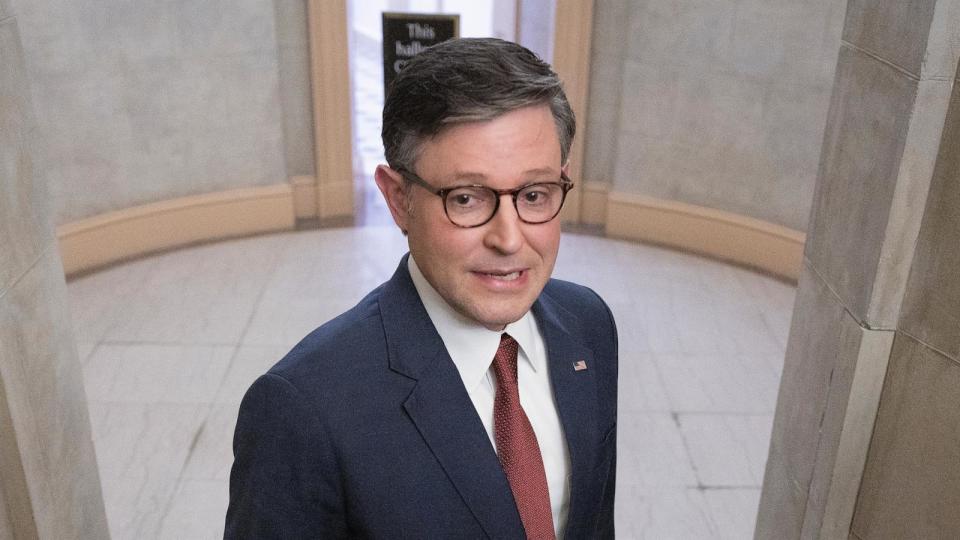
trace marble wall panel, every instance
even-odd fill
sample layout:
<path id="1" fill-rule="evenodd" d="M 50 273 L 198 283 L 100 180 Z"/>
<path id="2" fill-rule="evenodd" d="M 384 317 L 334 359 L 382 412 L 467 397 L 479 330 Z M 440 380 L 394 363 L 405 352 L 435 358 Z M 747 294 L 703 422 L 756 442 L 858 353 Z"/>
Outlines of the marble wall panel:
<path id="1" fill-rule="evenodd" d="M 59 224 L 138 204 L 194 194 L 282 182 L 287 178 L 284 133 L 297 145 L 296 169 L 306 170 L 312 145 L 303 142 L 306 91 L 302 80 L 292 77 L 292 95 L 284 99 L 297 105 L 289 116 L 296 129 L 285 127 L 279 80 L 283 58 L 278 40 L 274 1 L 248 0 L 226 4 L 180 1 L 143 3 L 124 0 L 80 4 L 63 0 L 13 0 L 20 12 L 26 63 L 37 113 L 38 133 L 43 143 L 39 160 L 54 202 L 53 220 Z M 300 79 L 307 67 L 298 65 Z"/>
<path id="2" fill-rule="evenodd" d="M 31 513 L 29 490 L 16 437 L 3 435 L 0 439 L 0 508 L 0 539 L 33 538 L 37 537 L 36 524 L 29 517 Z M 0 379 L 0 434 L 14 434 L 14 423 L 8 407 L 4 382 Z"/>
<path id="3" fill-rule="evenodd" d="M 949 80 L 956 75 L 960 77 L 960 72 L 957 71 L 957 63 L 960 56 L 960 4 L 955 0 L 939 0 L 935 9 L 922 68 L 921 79 Z"/>
<path id="4" fill-rule="evenodd" d="M 713 60 L 717 60 L 728 54 L 731 46 L 729 38 L 733 31 L 735 15 L 734 3 L 730 1 L 712 2 L 701 2 L 695 0 L 632 2 L 629 13 L 630 27 L 625 43 L 631 57 L 645 57 L 651 61 L 664 59 L 671 64 L 696 64 L 707 65 Z"/>
<path id="5" fill-rule="evenodd" d="M 288 176 L 315 174 L 312 104 L 306 6 L 306 1 L 274 0 L 274 6 L 279 59 L 279 83 L 281 107 L 283 114 L 283 130 L 286 167 Z"/>
<path id="6" fill-rule="evenodd" d="M 960 279 L 957 269 L 960 265 L 960 181 L 960 85 L 955 85 L 945 124 L 934 173 L 901 313 L 900 328 L 955 359 L 960 358 L 960 309 Z"/>
<path id="7" fill-rule="evenodd" d="M 601 2 L 596 5 L 588 127 L 586 137 L 585 180 L 611 181 L 615 191 L 648 195 L 731 211 L 802 230 L 806 229 L 840 35 L 844 1 L 830 0 L 813 3 L 772 3 L 759 0 L 710 2 L 656 0 L 626 4 Z"/>
<path id="8" fill-rule="evenodd" d="M 628 49 L 624 46 L 624 40 L 629 28 L 631 13 L 631 2 L 627 0 L 608 0 L 594 6 L 591 50 L 591 54 L 611 55 L 623 58 Z"/>
<path id="9" fill-rule="evenodd" d="M 948 358 L 906 335 L 899 334 L 895 341 L 853 523 L 852 531 L 861 538 L 946 538 L 955 536 L 960 527 L 960 515 L 956 511 L 960 504 L 960 406 L 960 364 Z"/>
<path id="10" fill-rule="evenodd" d="M 42 175 L 34 167 L 33 149 L 41 139 L 37 136 L 17 19 L 10 15 L 9 3 L 2 3 L 0 18 L 0 455 L 0 538 L 105 538 L 107 530 L 82 381 L 70 324 L 62 266 L 48 217 L 50 209 Z"/>
<path id="11" fill-rule="evenodd" d="M 820 429 L 820 439 L 817 450 L 814 469 L 809 488 L 801 537 L 806 538 L 832 538 L 847 532 L 861 478 L 875 416 L 894 336 L 894 331 L 865 329 L 846 312 L 841 323 L 839 339 L 840 355 L 831 376 L 829 393 Z"/>
<path id="12" fill-rule="evenodd" d="M 853 314 L 862 322 L 865 318 L 872 291 L 909 125 L 918 87 L 918 82 L 899 71 L 849 47 L 841 47 L 836 82 L 823 143 L 823 150 L 805 254 Z"/>
<path id="13" fill-rule="evenodd" d="M 918 0 L 907 2 L 880 2 L 868 0 L 848 0 L 846 19 L 843 35 L 844 40 L 858 47 L 869 51 L 919 77 L 927 47 L 927 40 L 936 5 L 938 0 Z"/>
<path id="14" fill-rule="evenodd" d="M 617 56 L 593 53 L 591 58 L 590 75 L 590 95 L 585 123 L 581 122 L 579 128 L 584 141 L 584 153 L 583 180 L 590 182 L 603 182 L 609 185 L 613 178 L 616 161 L 617 138 L 620 123 L 619 104 L 623 63 Z M 602 31 L 595 27 L 594 32 Z"/>
<path id="15" fill-rule="evenodd" d="M 179 45 L 183 50 L 196 54 L 219 56 L 248 53 L 254 51 L 264 52 L 274 50 L 276 46 L 274 15 L 274 7 L 272 2 L 261 0 L 233 0 L 227 3 L 215 2 L 195 2 L 188 0 L 174 0 L 168 3 L 177 32 Z M 119 23 L 126 24 L 130 22 L 131 16 L 126 16 Z M 134 4 L 139 8 L 139 1 Z"/>
<path id="16" fill-rule="evenodd" d="M 152 2 L 144 4 L 133 1 L 87 3 L 75 11 L 76 23 L 81 30 L 83 39 L 88 41 L 90 47 L 97 55 L 95 62 L 108 64 L 131 63 L 167 56 L 176 45 L 181 33 L 177 27 L 177 11 L 171 2 Z M 43 6 L 41 1 L 38 9 L 49 9 L 53 6 Z M 28 32 L 28 27 L 24 25 L 24 31 Z"/>
<path id="17" fill-rule="evenodd" d="M 871 424 L 859 420 L 875 410 L 893 332 L 865 330 L 848 312 L 807 263 L 802 274 L 778 400 L 757 525 L 757 538 L 817 538 L 828 515 L 828 502 L 834 491 L 848 489 L 855 494 Z M 844 425 L 852 418 L 856 419 L 857 426 Z M 839 452 L 842 438 L 845 442 L 843 456 Z"/>
<path id="18" fill-rule="evenodd" d="M 65 301 L 66 293 L 61 262 L 52 245 L 32 269 L 5 293 L 0 308 L 0 343 L 3 347 L 0 359 L 0 382 L 6 389 L 6 404 L 9 408 L 25 478 L 30 487 L 32 516 L 19 516 L 20 519 L 35 519 L 40 538 L 105 538 L 107 527 L 103 507 L 84 390 Z"/>
<path id="19" fill-rule="evenodd" d="M 629 1 L 617 0 L 596 5 L 594 9 L 589 80 L 590 84 L 586 123 L 581 123 L 582 135 L 585 144 L 584 180 L 610 182 L 614 158 L 613 149 L 618 126 L 622 74 L 629 49 L 623 45 L 625 37 L 629 35 L 630 13 Z"/>
<path id="20" fill-rule="evenodd" d="M 845 310 L 808 264 L 801 273 L 788 346 L 776 409 L 758 516 L 756 538 L 798 538 L 802 529 L 810 484 L 813 477 L 821 435 L 821 422 L 825 415 L 834 375 L 842 360 L 848 360 L 843 333 Z"/>
<path id="21" fill-rule="evenodd" d="M 772 84 L 740 79 L 736 74 L 710 74 L 675 66 L 656 66 L 629 60 L 625 67 L 613 172 L 615 189 L 727 210 L 802 229 L 808 215 L 817 161 L 809 158 L 819 151 L 822 127 L 809 122 L 810 117 L 826 117 L 826 111 L 806 89 L 778 83 Z"/>
<path id="22" fill-rule="evenodd" d="M 47 218 L 48 200 L 42 184 L 34 180 L 34 160 L 30 148 L 35 136 L 29 90 L 16 21 L 12 16 L 4 19 L 0 15 L 0 95 L 3 105 L 0 109 L 0 252 L 4 260 L 0 267 L 0 295 L 35 262 L 44 247 L 52 238 Z"/>

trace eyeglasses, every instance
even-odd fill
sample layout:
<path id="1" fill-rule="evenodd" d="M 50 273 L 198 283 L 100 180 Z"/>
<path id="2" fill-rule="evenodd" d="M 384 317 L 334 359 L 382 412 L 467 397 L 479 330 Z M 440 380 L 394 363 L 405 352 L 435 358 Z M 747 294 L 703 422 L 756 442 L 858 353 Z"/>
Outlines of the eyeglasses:
<path id="1" fill-rule="evenodd" d="M 562 171 L 560 182 L 537 182 L 507 190 L 498 190 L 482 185 L 467 185 L 438 189 L 406 169 L 396 169 L 402 176 L 442 198 L 445 212 L 449 220 L 458 227 L 467 228 L 479 227 L 490 221 L 499 209 L 500 199 L 503 195 L 510 195 L 519 218 L 522 222 L 530 224 L 542 224 L 550 221 L 558 215 L 563 205 L 567 192 L 575 185 Z"/>

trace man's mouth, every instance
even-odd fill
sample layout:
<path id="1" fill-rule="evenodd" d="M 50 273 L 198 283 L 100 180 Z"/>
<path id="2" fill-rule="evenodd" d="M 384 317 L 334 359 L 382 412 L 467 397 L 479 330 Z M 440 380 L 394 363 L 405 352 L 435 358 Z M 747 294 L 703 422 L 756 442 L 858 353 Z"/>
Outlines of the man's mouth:
<path id="1" fill-rule="evenodd" d="M 520 272 L 518 271 L 503 274 L 497 273 L 486 273 L 486 275 L 494 279 L 504 281 L 512 281 L 516 279 L 520 276 Z"/>
<path id="2" fill-rule="evenodd" d="M 523 272 L 523 270 L 515 270 L 511 271 L 492 271 L 488 272 L 484 271 L 478 271 L 477 273 L 489 278 L 499 281 L 509 282 L 519 279 Z"/>

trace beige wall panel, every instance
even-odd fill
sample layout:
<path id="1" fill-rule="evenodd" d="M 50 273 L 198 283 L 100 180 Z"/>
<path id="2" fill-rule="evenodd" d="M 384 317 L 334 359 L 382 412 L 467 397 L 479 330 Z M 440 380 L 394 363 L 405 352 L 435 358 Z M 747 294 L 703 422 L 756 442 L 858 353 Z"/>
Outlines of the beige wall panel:
<path id="1" fill-rule="evenodd" d="M 313 121 L 315 132 L 314 150 L 317 186 L 317 207 L 320 220 L 351 216 L 354 212 L 352 144 L 350 106 L 351 101 L 348 52 L 346 0 L 308 0 L 308 21 L 309 27 Z"/>
<path id="2" fill-rule="evenodd" d="M 874 284 L 910 121 L 915 104 L 918 82 L 899 71 L 845 45 L 840 52 L 835 85 L 823 147 L 819 176 L 805 255 L 859 321 L 865 319 Z"/>
<path id="3" fill-rule="evenodd" d="M 752 267 L 795 281 L 800 271 L 804 239 L 803 233 L 774 224 L 718 210 L 672 201 L 666 201 L 636 195 L 613 192 L 609 196 L 606 208 L 606 232 L 608 236 L 654 243 L 694 252 Z"/>
<path id="4" fill-rule="evenodd" d="M 607 222 L 607 211 L 609 184 L 596 182 L 583 182 L 581 190 L 582 195 L 581 222 L 592 225 L 605 225 Z"/>
<path id="5" fill-rule="evenodd" d="M 960 178 L 960 85 L 955 85 L 951 104 L 945 125 L 938 158 L 919 236 L 900 321 L 901 329 L 954 358 L 960 358 L 960 270 Z"/>
<path id="6" fill-rule="evenodd" d="M 896 339 L 877 419 L 852 530 L 862 539 L 953 538 L 960 529 L 960 444 L 960 364 L 927 347 L 906 335 L 899 334 Z"/>
<path id="7" fill-rule="evenodd" d="M 871 0 L 848 0 L 846 19 L 843 35 L 843 40 L 872 53 L 919 77 L 927 47 L 927 40 L 937 0 L 921 0 L 886 2 Z"/>
<path id="8" fill-rule="evenodd" d="M 303 219 L 316 218 L 318 214 L 317 205 L 317 186 L 315 177 L 311 176 L 296 176 L 290 179 L 293 196 L 294 211 L 296 219 Z"/>
<path id="9" fill-rule="evenodd" d="M 355 190 L 355 185 L 351 182 L 331 182 L 329 183 L 320 183 L 317 188 L 318 206 L 318 211 L 320 219 L 326 219 L 342 217 L 350 217 L 352 213 Z"/>
<path id="10" fill-rule="evenodd" d="M 586 118 L 589 86 L 591 33 L 593 16 L 593 3 L 576 0 L 557 0 L 554 23 L 553 56 L 552 64 L 563 83 L 565 93 L 576 116 L 581 130 L 586 124 Z M 568 157 L 569 163 L 568 173 L 573 180 L 583 178 L 584 149 L 584 136 L 575 137 Z M 581 207 L 582 189 L 576 187 L 568 196 L 561 215 L 562 219 L 577 222 L 582 220 Z"/>
<path id="11" fill-rule="evenodd" d="M 200 242 L 259 233 L 292 229 L 295 222 L 293 192 L 289 183 L 275 186 L 242 189 L 170 200 L 109 213 L 62 226 L 57 230 L 65 273 L 69 275 L 91 270 L 115 262 L 154 252 Z"/>
<path id="12" fill-rule="evenodd" d="M 66 289 L 59 257 L 51 246 L 33 268 L 4 295 L 0 308 L 0 342 L 3 346 L 3 357 L 0 363 L 0 383 L 5 386 L 6 400 L 20 452 L 24 476 L 29 487 L 32 515 L 15 516 L 14 520 L 35 519 L 39 538 L 107 538 L 107 530 L 80 365 L 77 358 L 66 301 Z"/>

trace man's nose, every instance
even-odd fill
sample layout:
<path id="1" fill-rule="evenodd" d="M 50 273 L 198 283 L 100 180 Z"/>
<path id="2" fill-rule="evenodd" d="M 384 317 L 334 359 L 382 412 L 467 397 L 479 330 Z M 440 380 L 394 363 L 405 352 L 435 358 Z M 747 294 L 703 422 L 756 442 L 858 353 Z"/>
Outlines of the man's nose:
<path id="1" fill-rule="evenodd" d="M 519 217 L 511 195 L 505 194 L 500 196 L 500 205 L 492 219 L 487 225 L 487 230 L 484 236 L 484 243 L 486 247 L 505 253 L 516 253 L 521 247 L 524 240 L 523 233 L 521 229 L 523 223 Z"/>

